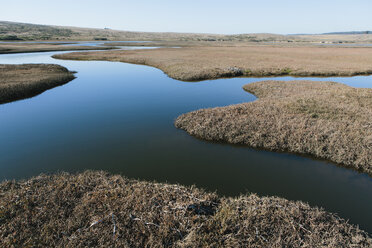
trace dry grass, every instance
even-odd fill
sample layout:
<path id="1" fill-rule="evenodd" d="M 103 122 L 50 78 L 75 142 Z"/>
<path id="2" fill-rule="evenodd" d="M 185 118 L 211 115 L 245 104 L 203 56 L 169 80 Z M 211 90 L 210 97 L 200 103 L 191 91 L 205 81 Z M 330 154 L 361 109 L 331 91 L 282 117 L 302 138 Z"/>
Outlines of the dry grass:
<path id="1" fill-rule="evenodd" d="M 372 49 L 366 48 L 336 48 L 328 47 L 324 48 L 310 47 L 287 47 L 240 46 L 236 47 L 198 47 L 166 48 L 147 50 L 124 51 L 82 52 L 57 55 L 53 57 L 61 59 L 84 60 L 98 60 L 117 61 L 154 66 L 162 70 L 171 77 L 179 80 L 192 81 L 225 77 L 248 76 L 252 77 L 292 75 L 293 76 L 343 76 L 364 75 L 372 73 Z"/>
<path id="2" fill-rule="evenodd" d="M 287 151 L 302 154 L 306 154 L 329 160 L 341 165 L 372 174 L 372 89 L 363 89 L 353 88 L 342 84 L 329 82 L 295 81 L 286 82 L 278 81 L 265 81 L 245 85 L 244 89 L 258 96 L 258 101 L 224 107 L 199 110 L 179 116 L 174 124 L 178 127 L 185 130 L 192 135 L 206 140 L 223 141 L 235 144 L 243 144 L 257 148 L 262 148 L 275 151 Z"/>
<path id="3" fill-rule="evenodd" d="M 295 202 L 273 197 L 259 197 L 255 195 L 243 196 L 236 199 L 219 197 L 215 194 L 205 192 L 196 188 L 131 180 L 115 175 L 110 175 L 103 172 L 85 172 L 80 174 L 72 175 L 66 173 L 50 176 L 42 175 L 22 182 L 8 181 L 0 184 L 0 246 L 5 247 L 301 247 L 368 247 L 372 245 L 372 241 L 368 234 L 335 215 L 301 202 Z"/>
<path id="4" fill-rule="evenodd" d="M 64 51 L 85 50 L 105 50 L 114 49 L 114 47 L 102 47 L 80 46 L 67 46 L 58 44 L 38 43 L 19 43 L 13 42 L 15 43 L 0 43 L 0 54 L 19 53 L 41 52 L 58 51 Z"/>
<path id="5" fill-rule="evenodd" d="M 165 47 L 169 48 L 176 47 L 276 47 L 299 48 L 303 47 L 328 48 L 326 47 L 335 48 L 368 48 L 372 49 L 372 43 L 354 43 L 350 42 L 342 43 L 320 42 L 254 42 L 246 41 L 248 42 L 230 41 L 198 41 L 166 40 L 160 40 L 156 41 L 144 41 L 139 43 L 135 42 L 126 41 L 126 42 L 121 41 L 107 42 L 102 45 L 109 46 L 134 46 Z M 372 34 L 371 37 L 372 40 Z"/>
<path id="6" fill-rule="evenodd" d="M 369 34 L 321 34 L 315 35 L 317 34 L 309 35 L 297 35 L 296 37 L 299 39 L 303 39 L 315 41 L 319 42 L 332 43 L 336 43 L 338 42 L 350 44 L 355 43 L 367 43 L 367 44 L 372 42 L 372 35 L 370 31 Z"/>
<path id="7" fill-rule="evenodd" d="M 61 66 L 49 64 L 25 64 L 21 65 L 0 65 L 0 104 L 22 99 L 31 97 L 39 94 L 49 89 L 66 83 L 75 78 L 72 72 Z"/>

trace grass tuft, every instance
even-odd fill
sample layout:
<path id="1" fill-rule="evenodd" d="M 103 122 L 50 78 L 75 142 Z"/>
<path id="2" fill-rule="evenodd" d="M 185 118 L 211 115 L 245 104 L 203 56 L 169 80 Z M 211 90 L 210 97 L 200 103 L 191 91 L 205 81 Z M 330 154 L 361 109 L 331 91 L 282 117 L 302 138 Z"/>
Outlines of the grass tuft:
<path id="1" fill-rule="evenodd" d="M 368 234 L 334 214 L 329 213 L 301 202 L 290 201 L 274 197 L 259 197 L 253 194 L 234 198 L 224 198 L 193 187 L 155 183 L 133 180 L 103 172 L 88 171 L 78 174 L 61 173 L 54 175 L 41 175 L 25 181 L 7 181 L 0 184 L 0 207 L 2 215 L 0 222 L 0 247 L 7 247 L 301 247 L 352 247 L 370 247 L 372 241 Z M 207 213 L 202 211 L 194 211 L 196 207 L 212 210 Z"/>

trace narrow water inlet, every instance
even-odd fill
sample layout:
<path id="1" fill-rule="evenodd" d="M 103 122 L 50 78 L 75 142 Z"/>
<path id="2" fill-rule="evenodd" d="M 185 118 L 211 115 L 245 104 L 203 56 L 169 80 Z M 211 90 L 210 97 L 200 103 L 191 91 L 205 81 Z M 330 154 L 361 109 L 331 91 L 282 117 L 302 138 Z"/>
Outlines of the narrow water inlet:
<path id="1" fill-rule="evenodd" d="M 224 195 L 235 196 L 248 192 L 253 192 L 263 195 L 275 195 L 294 200 L 301 200 L 337 213 L 372 234 L 372 179 L 366 175 L 325 162 L 289 154 L 275 153 L 228 145 L 211 143 L 198 140 L 175 128 L 172 121 L 179 115 L 199 108 L 222 106 L 256 100 L 254 96 L 242 90 L 244 84 L 266 79 L 244 78 L 224 79 L 194 83 L 189 83 L 173 80 L 160 71 L 151 67 L 111 62 L 81 61 L 64 61 L 51 58 L 57 52 L 43 53 L 0 55 L 0 63 L 55 63 L 77 72 L 77 78 L 66 85 L 48 91 L 36 97 L 8 104 L 0 105 L 0 179 L 20 179 L 48 172 L 67 171 L 72 172 L 93 169 L 104 170 L 136 178 L 189 185 L 193 184 Z M 335 78 L 305 78 L 306 80 L 335 81 L 357 87 L 372 87 L 372 77 Z M 268 79 L 277 80 L 293 80 L 289 77 Z"/>

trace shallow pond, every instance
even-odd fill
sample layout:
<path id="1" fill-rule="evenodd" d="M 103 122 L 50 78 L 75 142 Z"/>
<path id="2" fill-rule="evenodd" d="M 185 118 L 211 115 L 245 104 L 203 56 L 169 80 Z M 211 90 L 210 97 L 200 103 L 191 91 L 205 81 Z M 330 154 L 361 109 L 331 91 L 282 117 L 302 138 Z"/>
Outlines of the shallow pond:
<path id="1" fill-rule="evenodd" d="M 201 108 L 227 105 L 255 100 L 254 96 L 243 91 L 242 86 L 247 83 L 265 79 L 244 78 L 224 79 L 194 83 L 182 82 L 169 78 L 161 71 L 151 67 L 112 62 L 78 61 L 68 61 L 56 60 L 50 57 L 55 52 L 43 53 L 0 55 L 0 63 L 57 63 L 77 72 L 76 79 L 65 85 L 50 90 L 33 98 L 6 104 L 0 105 L 0 180 L 25 178 L 44 173 L 63 171 L 75 172 L 90 169 L 104 170 L 134 178 L 189 185 L 193 184 L 224 195 L 233 196 L 248 192 L 253 192 L 263 195 L 275 195 L 294 200 L 301 200 L 337 213 L 351 222 L 372 233 L 372 179 L 366 175 L 325 162 L 290 154 L 261 151 L 248 148 L 201 141 L 174 127 L 173 122 L 178 115 Z M 355 87 L 372 87 L 372 77 L 310 79 L 342 82 Z M 279 80 L 293 80 L 289 76 Z"/>

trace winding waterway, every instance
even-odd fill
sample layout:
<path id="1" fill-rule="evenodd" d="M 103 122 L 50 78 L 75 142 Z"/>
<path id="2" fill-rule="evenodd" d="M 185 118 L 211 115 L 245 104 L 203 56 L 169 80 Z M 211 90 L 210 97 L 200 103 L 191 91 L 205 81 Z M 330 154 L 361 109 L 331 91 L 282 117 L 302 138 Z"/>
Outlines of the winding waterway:
<path id="1" fill-rule="evenodd" d="M 181 82 L 168 77 L 161 71 L 151 67 L 113 62 L 81 61 L 64 61 L 51 58 L 56 52 L 41 53 L 0 55 L 0 64 L 41 63 L 56 63 L 78 72 L 76 79 L 65 85 L 52 89 L 32 98 L 7 104 L 0 105 L 0 180 L 9 179 L 21 179 L 44 173 L 63 171 L 75 172 L 88 169 L 103 170 L 124 175 L 128 177 L 189 185 L 193 184 L 229 196 L 235 196 L 248 192 L 254 192 L 260 195 L 274 195 L 293 200 L 302 200 L 313 206 L 319 206 L 336 213 L 372 234 L 372 179 L 366 175 L 325 162 L 291 154 L 262 151 L 243 147 L 206 142 L 194 138 L 174 127 L 173 123 L 176 117 L 183 113 L 202 108 L 220 106 L 256 100 L 254 96 L 243 91 L 242 86 L 248 83 L 265 79 L 244 78 L 224 79 L 194 83 Z M 326 80 L 344 83 L 356 87 L 372 87 L 372 77 L 353 77 L 351 78 L 327 78 Z M 279 80 L 293 80 L 289 76 Z M 305 78 L 313 80 L 325 80 L 317 78 Z"/>

